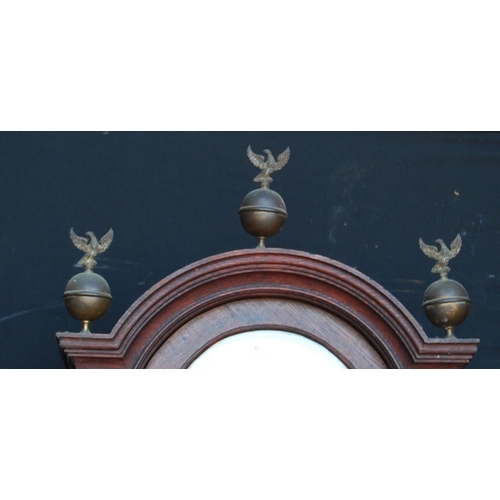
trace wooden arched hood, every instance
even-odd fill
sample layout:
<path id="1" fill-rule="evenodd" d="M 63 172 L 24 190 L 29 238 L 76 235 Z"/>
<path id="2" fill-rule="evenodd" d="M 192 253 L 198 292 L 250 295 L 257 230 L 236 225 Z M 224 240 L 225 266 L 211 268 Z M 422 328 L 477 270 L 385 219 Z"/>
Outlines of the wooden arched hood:
<path id="1" fill-rule="evenodd" d="M 234 251 L 213 256 L 189 265 L 160 281 L 145 293 L 129 308 L 109 334 L 93 334 L 57 333 L 59 344 L 70 365 L 79 368 L 184 368 L 211 345 L 225 337 L 241 332 L 265 328 L 290 331 L 304 335 L 326 346 L 348 366 L 354 368 L 463 368 L 476 352 L 478 340 L 429 338 L 408 311 L 388 292 L 378 284 L 352 268 L 327 258 L 298 251 L 278 249 L 253 249 Z"/>

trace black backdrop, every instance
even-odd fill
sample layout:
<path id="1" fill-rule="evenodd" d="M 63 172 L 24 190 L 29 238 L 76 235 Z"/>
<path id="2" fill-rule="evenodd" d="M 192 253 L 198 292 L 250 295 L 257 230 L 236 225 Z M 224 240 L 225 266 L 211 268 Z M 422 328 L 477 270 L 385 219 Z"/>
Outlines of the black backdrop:
<path id="1" fill-rule="evenodd" d="M 116 235 L 110 248 L 98 261 L 97 271 L 108 280 L 114 299 L 106 317 L 90 326 L 93 332 L 108 332 L 133 301 L 157 281 L 186 264 L 219 252 L 255 246 L 255 241 L 242 230 L 237 212 L 245 193 L 258 186 L 251 181 L 257 172 L 245 155 L 249 143 L 256 153 L 269 147 L 276 156 L 289 146 L 292 151 L 288 165 L 274 175 L 273 187 L 286 201 L 289 217 L 281 233 L 268 241 L 268 246 L 291 248 L 321 254 L 354 267 L 383 285 L 409 309 L 430 336 L 442 336 L 442 332 L 428 323 L 420 307 L 424 290 L 437 276 L 430 273 L 433 262 L 422 254 L 417 244 L 420 236 L 429 244 L 441 237 L 449 244 L 458 233 L 462 234 L 463 250 L 452 263 L 450 276 L 466 286 L 472 301 L 470 316 L 457 331 L 458 337 L 479 337 L 482 343 L 469 368 L 500 368 L 500 337 L 496 334 L 500 305 L 500 275 L 497 255 L 500 248 L 500 205 L 497 195 L 500 159 L 500 133 L 432 133 L 172 132 L 81 132 L 47 133 L 0 133 L 1 195 L 1 237 L 0 366 L 6 368 L 63 368 L 55 337 L 55 331 L 77 331 L 80 325 L 66 313 L 61 295 L 69 278 L 81 270 L 74 265 L 82 254 L 71 243 L 68 233 L 71 226 L 78 235 L 93 230 L 99 238 L 112 226 Z"/>

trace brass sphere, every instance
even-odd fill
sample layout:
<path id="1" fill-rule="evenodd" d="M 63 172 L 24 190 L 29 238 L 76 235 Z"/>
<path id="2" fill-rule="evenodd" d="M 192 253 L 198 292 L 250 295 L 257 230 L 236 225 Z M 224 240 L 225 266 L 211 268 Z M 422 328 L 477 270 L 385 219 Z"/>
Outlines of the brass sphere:
<path id="1" fill-rule="evenodd" d="M 282 228 L 288 215 L 284 201 L 278 193 L 268 188 L 261 188 L 252 191 L 247 194 L 243 200 L 239 211 L 240 219 L 243 227 L 247 233 L 258 238 L 260 247 L 264 246 L 263 242 L 265 238 L 273 236 L 279 232 Z"/>
<path id="2" fill-rule="evenodd" d="M 83 330 L 88 332 L 88 323 L 96 320 L 102 317 L 107 311 L 112 299 L 109 285 L 103 277 L 91 271 L 85 271 L 72 277 L 67 284 L 63 296 L 66 308 L 70 315 L 76 319 L 83 322 Z"/>
<path id="3" fill-rule="evenodd" d="M 430 285 L 424 293 L 423 302 L 422 306 L 429 321 L 434 325 L 446 329 L 446 337 L 453 337 L 453 328 L 461 324 L 466 318 L 469 311 L 470 299 L 464 287 L 457 281 L 446 278 L 438 280 Z"/>

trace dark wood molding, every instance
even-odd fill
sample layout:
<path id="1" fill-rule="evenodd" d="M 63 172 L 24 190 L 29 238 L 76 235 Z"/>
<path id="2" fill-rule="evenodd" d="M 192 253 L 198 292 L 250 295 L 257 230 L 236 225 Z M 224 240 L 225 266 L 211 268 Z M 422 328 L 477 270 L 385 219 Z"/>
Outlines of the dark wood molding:
<path id="1" fill-rule="evenodd" d="M 78 368 L 141 368 L 159 366 L 185 367 L 198 355 L 218 340 L 234 333 L 262 328 L 286 329 L 302 334 L 322 343 L 351 367 L 362 367 L 361 352 L 367 356 L 366 363 L 394 368 L 460 368 L 468 364 L 477 349 L 478 339 L 459 339 L 429 338 L 408 311 L 389 293 L 378 284 L 354 269 L 325 257 L 292 250 L 273 249 L 235 251 L 213 256 L 189 265 L 160 281 L 144 294 L 128 309 L 109 334 L 79 334 L 63 332 L 57 334 L 60 347 L 70 364 Z M 188 330 L 203 323 L 216 325 L 218 320 L 222 326 L 204 337 L 187 335 Z M 329 318 L 339 327 L 321 336 L 319 324 Z M 185 352 L 172 365 L 165 356 L 173 346 Z M 289 310 L 272 316 L 273 309 L 279 306 Z M 237 308 L 240 323 L 230 323 Z M 341 331 L 345 341 L 343 345 L 335 331 Z M 300 311 L 293 320 L 291 310 Z M 350 352 L 349 345 L 348 338 L 352 339 Z"/>
<path id="2" fill-rule="evenodd" d="M 251 330 L 278 330 L 300 334 L 322 345 L 332 352 L 349 368 L 386 368 L 387 366 L 378 353 L 357 330 L 341 319 L 317 307 L 294 301 L 279 299 L 261 298 L 263 299 L 247 299 L 234 301 L 209 310 L 192 319 L 176 331 L 156 352 L 149 362 L 146 368 L 186 368 L 209 347 L 226 337 Z"/>

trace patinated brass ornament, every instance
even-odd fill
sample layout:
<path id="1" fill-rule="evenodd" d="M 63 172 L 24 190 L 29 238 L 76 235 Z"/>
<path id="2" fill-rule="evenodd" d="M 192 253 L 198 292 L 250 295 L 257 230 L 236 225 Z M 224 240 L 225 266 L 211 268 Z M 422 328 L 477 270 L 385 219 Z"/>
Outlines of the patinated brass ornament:
<path id="1" fill-rule="evenodd" d="M 454 338 L 454 328 L 462 323 L 466 318 L 469 312 L 470 300 L 466 290 L 459 282 L 449 279 L 448 276 L 450 269 L 448 265 L 449 261 L 458 255 L 462 245 L 460 234 L 453 240 L 449 249 L 441 239 L 435 241 L 440 245 L 440 249 L 434 246 L 427 245 L 419 238 L 419 245 L 425 255 L 437 261 L 431 272 L 440 274 L 440 279 L 431 284 L 424 293 L 423 302 L 422 306 L 429 321 L 434 325 L 445 329 L 446 334 L 446 338 Z"/>
<path id="2" fill-rule="evenodd" d="M 87 270 L 92 270 L 97 263 L 94 258 L 108 249 L 113 239 L 114 234 L 112 228 L 98 241 L 94 233 L 90 231 L 86 232 L 88 238 L 77 236 L 72 227 L 70 230 L 70 237 L 73 243 L 77 248 L 86 254 L 79 260 L 77 264 L 83 267 Z"/>
<path id="3" fill-rule="evenodd" d="M 254 178 L 254 182 L 260 182 L 263 189 L 268 188 L 273 179 L 271 178 L 270 174 L 282 168 L 288 161 L 290 154 L 290 149 L 288 148 L 278 156 L 277 162 L 269 149 L 262 150 L 267 156 L 266 160 L 263 155 L 254 154 L 249 144 L 247 150 L 247 154 L 252 164 L 261 169 L 261 172 Z"/>
<path id="4" fill-rule="evenodd" d="M 437 262 L 432 269 L 431 272 L 435 273 L 439 273 L 441 278 L 446 278 L 451 269 L 448 266 L 449 261 L 459 254 L 462 244 L 462 239 L 459 233 L 452 242 L 449 249 L 441 238 L 435 241 L 440 245 L 440 251 L 437 247 L 430 245 L 426 245 L 420 237 L 419 241 L 419 245 L 424 254 L 433 259 L 437 260 Z"/>
<path id="5" fill-rule="evenodd" d="M 88 238 L 77 236 L 71 228 L 70 237 L 75 246 L 86 254 L 79 260 L 77 265 L 85 267 L 85 271 L 72 277 L 67 284 L 63 296 L 67 310 L 72 317 L 82 321 L 82 333 L 90 333 L 89 323 L 102 317 L 107 311 L 112 299 L 109 285 L 103 277 L 92 271 L 96 264 L 95 257 L 106 250 L 111 244 L 113 237 L 112 228 L 98 241 L 93 232 L 87 232 Z"/>
<path id="6" fill-rule="evenodd" d="M 289 148 L 279 155 L 276 161 L 269 149 L 263 150 L 267 157 L 253 153 L 250 146 L 248 146 L 247 153 L 249 160 L 262 171 L 254 179 L 255 182 L 261 182 L 261 187 L 248 193 L 243 200 L 239 212 L 241 223 L 246 232 L 258 238 L 258 244 L 257 248 L 265 248 L 265 239 L 278 233 L 282 228 L 288 215 L 284 201 L 278 193 L 268 187 L 273 180 L 270 174 L 282 168 L 287 162 L 289 158 L 290 152 Z"/>

